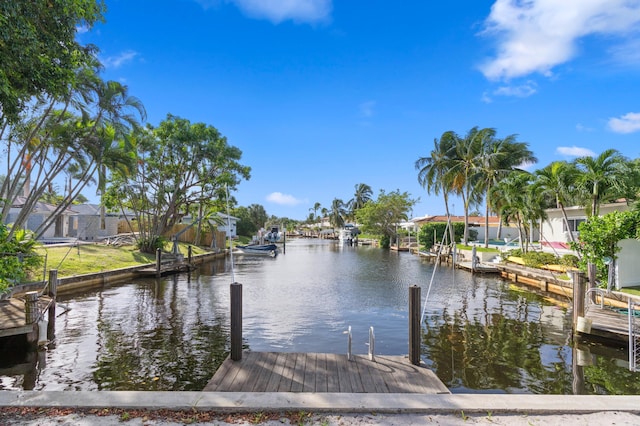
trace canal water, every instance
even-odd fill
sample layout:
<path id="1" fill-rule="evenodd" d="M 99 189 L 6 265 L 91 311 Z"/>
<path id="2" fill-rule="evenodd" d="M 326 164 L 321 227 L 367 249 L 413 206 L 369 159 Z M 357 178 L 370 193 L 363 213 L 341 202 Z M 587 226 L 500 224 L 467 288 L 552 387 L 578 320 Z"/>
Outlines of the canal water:
<path id="1" fill-rule="evenodd" d="M 573 344 L 566 310 L 536 294 L 493 276 L 475 276 L 463 271 L 440 266 L 433 275 L 434 265 L 409 253 L 397 253 L 370 247 L 348 247 L 328 240 L 289 240 L 285 252 L 275 257 L 236 256 L 219 260 L 204 265 L 196 272 L 157 279 L 142 279 L 60 299 L 69 309 L 56 318 L 56 341 L 45 351 L 0 360 L 0 390 L 201 390 L 228 354 L 229 346 L 229 286 L 233 281 L 243 284 L 243 337 L 246 350 L 263 351 L 347 353 L 347 328 L 352 327 L 353 353 L 368 353 L 369 328 L 374 327 L 376 355 L 399 355 L 408 354 L 408 297 L 410 285 L 421 286 L 424 321 L 422 328 L 422 359 L 454 393 L 613 394 L 640 394 L 640 374 L 628 372 L 627 350 L 594 344 Z"/>

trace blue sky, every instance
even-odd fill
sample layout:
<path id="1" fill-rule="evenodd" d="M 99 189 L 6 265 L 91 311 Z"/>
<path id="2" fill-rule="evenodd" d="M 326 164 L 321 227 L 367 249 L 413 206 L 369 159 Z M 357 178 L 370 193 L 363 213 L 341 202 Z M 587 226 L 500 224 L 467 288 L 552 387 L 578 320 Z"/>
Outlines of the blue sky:
<path id="1" fill-rule="evenodd" d="M 104 67 L 103 78 L 123 82 L 146 106 L 149 124 L 158 125 L 168 113 L 214 126 L 243 152 L 242 163 L 252 168 L 251 179 L 242 183 L 235 195 L 240 205 L 261 204 L 269 214 L 304 220 L 315 202 L 329 209 L 333 199 L 350 200 L 358 183 L 370 184 L 376 194 L 400 189 L 421 200 L 413 210 L 414 216 L 444 214 L 442 197 L 427 195 L 418 183 L 414 163 L 419 157 L 429 155 L 435 139 L 448 129 L 464 135 L 473 126 L 497 128 L 498 138 L 517 133 L 519 141 L 527 142 L 539 161 L 530 171 L 555 161 L 596 154 L 613 146 L 631 159 L 640 154 L 640 0 L 475 0 L 471 1 L 199 0 L 107 0 L 106 22 L 78 35 L 81 42 L 97 44 Z M 462 214 L 462 203 L 455 200 L 454 213 Z"/>

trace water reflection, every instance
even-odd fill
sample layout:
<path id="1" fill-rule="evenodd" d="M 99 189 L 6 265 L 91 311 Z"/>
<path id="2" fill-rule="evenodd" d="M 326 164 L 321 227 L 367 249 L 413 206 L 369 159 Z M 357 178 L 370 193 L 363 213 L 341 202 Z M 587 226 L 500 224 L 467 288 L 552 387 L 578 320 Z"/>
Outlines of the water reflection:
<path id="1" fill-rule="evenodd" d="M 445 268 L 438 269 L 432 288 L 428 289 L 434 266 L 407 253 L 395 253 L 367 247 L 341 247 L 334 243 L 303 240 L 288 242 L 286 254 L 275 257 L 235 257 L 235 281 L 243 284 L 244 346 L 253 351 L 347 352 L 347 340 L 343 332 L 351 325 L 354 333 L 354 353 L 367 353 L 368 327 L 375 326 L 377 354 L 398 355 L 408 353 L 408 286 L 419 285 L 426 297 L 422 345 L 422 358 L 453 392 L 533 393 L 550 394 L 640 394 L 638 375 L 627 370 L 625 351 L 597 345 L 572 346 L 566 312 L 537 296 L 492 277 L 475 276 Z M 57 345 L 10 365 L 4 357 L 0 366 L 0 389 L 83 390 L 201 390 L 229 352 L 229 286 L 232 281 L 229 258 L 203 265 L 197 273 L 158 279 L 146 279 L 69 297 L 62 301 L 72 309 L 57 318 Z"/>

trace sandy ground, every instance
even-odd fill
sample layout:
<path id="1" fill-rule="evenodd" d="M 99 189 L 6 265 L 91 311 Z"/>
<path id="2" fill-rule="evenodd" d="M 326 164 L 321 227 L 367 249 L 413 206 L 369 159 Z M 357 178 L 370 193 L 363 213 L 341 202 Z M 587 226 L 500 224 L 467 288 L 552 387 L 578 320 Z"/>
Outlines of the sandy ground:
<path id="1" fill-rule="evenodd" d="M 507 415 L 477 414 L 465 415 L 461 413 L 457 415 L 399 414 L 327 414 L 291 413 L 279 415 L 275 413 L 266 414 L 258 413 L 235 415 L 206 415 L 202 417 L 194 417 L 192 412 L 137 412 L 121 411 L 115 414 L 90 412 L 12 411 L 8 412 L 3 410 L 0 414 L 0 425 L 53 426 L 106 426 L 111 425 L 146 426 L 213 425 L 252 425 L 271 426 L 294 425 L 350 426 L 371 425 L 498 425 L 521 426 L 610 425 L 640 425 L 640 415 L 626 412 L 606 412 L 582 414 L 527 415 L 521 414 Z"/>

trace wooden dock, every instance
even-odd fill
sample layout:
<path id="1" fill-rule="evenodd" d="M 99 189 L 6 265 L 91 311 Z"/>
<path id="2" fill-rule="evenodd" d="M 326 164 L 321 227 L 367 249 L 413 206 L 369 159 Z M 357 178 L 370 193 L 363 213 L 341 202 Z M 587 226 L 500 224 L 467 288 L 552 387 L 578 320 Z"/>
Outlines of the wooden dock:
<path id="1" fill-rule="evenodd" d="M 36 323 L 27 324 L 25 314 L 25 303 L 23 299 L 19 298 L 12 298 L 4 300 L 0 300 L 0 337 L 7 337 L 17 335 L 32 333 L 37 325 Z M 42 313 L 51 299 L 45 296 L 41 296 L 38 300 L 38 308 Z"/>
<path id="2" fill-rule="evenodd" d="M 498 268 L 493 265 L 485 263 L 477 262 L 474 269 L 472 262 L 468 261 L 460 261 L 456 263 L 456 267 L 473 273 L 486 274 L 496 274 L 500 272 Z"/>
<path id="3" fill-rule="evenodd" d="M 350 362 L 346 355 L 315 353 L 244 352 L 241 360 L 237 361 L 226 359 L 206 386 L 203 391 L 230 392 L 273 392 L 358 393 L 401 393 L 446 394 L 450 393 L 448 389 L 431 370 L 424 367 L 412 365 L 405 356 L 376 356 L 373 362 L 365 355 L 354 355 Z"/>
<path id="4" fill-rule="evenodd" d="M 585 313 L 585 318 L 591 320 L 591 330 L 587 333 L 581 331 L 581 335 L 617 341 L 628 342 L 629 338 L 629 325 L 628 314 L 619 312 L 608 308 L 602 308 L 591 306 Z"/>

